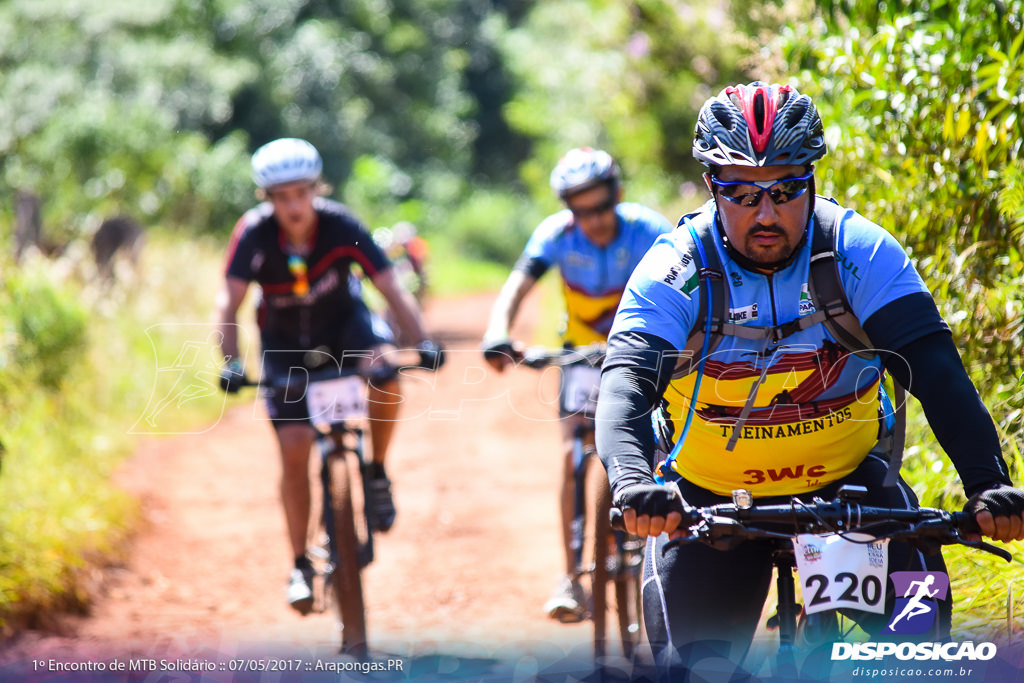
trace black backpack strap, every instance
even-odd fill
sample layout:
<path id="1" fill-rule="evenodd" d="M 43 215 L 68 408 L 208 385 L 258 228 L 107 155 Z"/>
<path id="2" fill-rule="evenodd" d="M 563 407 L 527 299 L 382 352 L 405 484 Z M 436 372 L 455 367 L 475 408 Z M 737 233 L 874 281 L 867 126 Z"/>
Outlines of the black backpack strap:
<path id="1" fill-rule="evenodd" d="M 875 358 L 874 347 L 853 312 L 843 289 L 839 271 L 840 258 L 836 248 L 839 226 L 847 212 L 832 199 L 818 195 L 815 199 L 815 226 L 812 232 L 811 260 L 808 287 L 816 313 L 804 317 L 809 321 L 814 318 L 823 323 L 831 335 L 848 351 L 867 359 Z M 888 469 L 882 485 L 889 487 L 896 484 L 902 462 L 906 435 L 906 392 L 893 378 L 894 392 L 892 403 L 894 414 L 894 425 L 891 431 L 881 435 L 877 448 L 888 458 Z"/>
<path id="2" fill-rule="evenodd" d="M 852 353 L 869 358 L 874 356 L 870 340 L 851 309 L 839 275 L 839 259 L 836 244 L 840 224 L 846 211 L 832 200 L 817 196 L 814 206 L 814 217 L 817 224 L 812 233 L 810 277 L 807 282 L 814 308 L 824 316 L 820 321 L 839 344 Z"/>
<path id="3" fill-rule="evenodd" d="M 906 434 L 906 404 L 907 398 L 905 389 L 893 378 L 894 395 L 892 399 L 894 414 L 894 425 L 892 431 L 888 436 L 891 441 L 888 450 L 888 459 L 889 465 L 882 486 L 889 487 L 896 485 L 904 454 Z"/>
<path id="4" fill-rule="evenodd" d="M 831 335 L 847 350 L 865 358 L 874 358 L 872 346 L 857 317 L 853 314 L 839 276 L 839 260 L 837 256 L 836 243 L 838 227 L 846 211 L 831 199 L 817 195 L 815 203 L 815 212 L 816 225 L 812 232 L 811 260 L 808 287 L 816 312 L 806 317 L 810 324 L 823 323 Z"/>

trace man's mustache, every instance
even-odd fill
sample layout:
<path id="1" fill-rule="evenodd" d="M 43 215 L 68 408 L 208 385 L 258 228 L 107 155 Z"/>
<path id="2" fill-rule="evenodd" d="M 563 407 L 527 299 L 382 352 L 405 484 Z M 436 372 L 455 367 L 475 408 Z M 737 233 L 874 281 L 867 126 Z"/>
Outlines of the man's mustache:
<path id="1" fill-rule="evenodd" d="M 758 225 L 750 230 L 750 234 L 765 233 L 776 234 L 785 236 L 785 232 L 779 225 Z"/>

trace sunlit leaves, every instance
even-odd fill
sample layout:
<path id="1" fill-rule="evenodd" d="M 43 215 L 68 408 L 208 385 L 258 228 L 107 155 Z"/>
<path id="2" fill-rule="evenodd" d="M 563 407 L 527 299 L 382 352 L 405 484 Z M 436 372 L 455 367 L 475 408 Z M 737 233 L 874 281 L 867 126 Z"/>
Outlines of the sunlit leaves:
<path id="1" fill-rule="evenodd" d="M 828 162 L 827 189 L 891 230 L 912 247 L 920 269 L 954 328 L 956 339 L 983 395 L 993 400 L 995 415 L 1009 437 L 1019 432 L 1019 424 L 1002 416 L 1004 388 L 1015 387 L 1022 370 L 1020 304 L 1024 275 L 1021 263 L 1021 177 L 1024 58 L 1024 35 L 1019 4 L 968 0 L 922 5 L 905 1 L 851 0 L 819 3 L 821 38 L 809 42 L 792 33 L 788 53 L 807 67 L 804 76 L 813 83 L 822 116 L 830 124 L 828 140 L 834 152 Z"/>

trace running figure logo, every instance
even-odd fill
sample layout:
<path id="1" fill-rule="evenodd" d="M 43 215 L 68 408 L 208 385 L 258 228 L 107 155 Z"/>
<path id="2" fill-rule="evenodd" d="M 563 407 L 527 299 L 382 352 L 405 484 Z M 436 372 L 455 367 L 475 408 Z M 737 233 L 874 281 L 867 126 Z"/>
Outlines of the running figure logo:
<path id="1" fill-rule="evenodd" d="M 946 598 L 949 587 L 948 575 L 938 572 L 893 572 L 890 576 L 897 596 L 889 624 L 883 633 L 911 635 L 925 633 L 933 626 L 938 607 L 938 601 Z"/>

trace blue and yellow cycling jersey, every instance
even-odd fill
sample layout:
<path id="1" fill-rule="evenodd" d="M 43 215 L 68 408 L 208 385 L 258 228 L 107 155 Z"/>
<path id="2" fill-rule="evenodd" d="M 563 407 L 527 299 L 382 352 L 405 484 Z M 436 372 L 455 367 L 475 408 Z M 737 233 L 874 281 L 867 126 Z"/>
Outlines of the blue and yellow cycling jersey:
<path id="1" fill-rule="evenodd" d="M 818 489 L 852 472 L 878 441 L 880 358 L 851 355 L 819 323 L 777 341 L 725 336 L 706 361 L 690 427 L 673 465 L 681 477 L 723 496 L 738 488 L 748 488 L 758 495 L 790 495 Z M 638 330 L 658 337 L 683 350 L 692 329 L 699 328 L 699 269 L 689 231 L 682 227 L 658 240 L 632 275 L 613 324 L 612 334 Z M 887 304 L 905 296 L 929 292 L 901 246 L 883 228 L 848 210 L 836 230 L 840 279 L 853 312 L 861 322 Z M 815 312 L 808 286 L 811 245 L 807 239 L 793 262 L 779 273 L 763 274 L 741 268 L 719 240 L 717 246 L 730 298 L 728 315 L 732 322 L 767 327 L 778 326 Z M 676 441 L 690 409 L 696 373 L 671 379 L 661 406 Z M 745 422 L 739 418 L 748 401 L 752 407 Z M 714 212 L 711 201 L 701 210 Z"/>
<path id="2" fill-rule="evenodd" d="M 606 340 L 618 305 L 629 276 L 658 236 L 671 231 L 673 227 L 669 221 L 655 211 L 639 204 L 624 202 L 615 207 L 619 229 L 616 238 L 607 247 L 598 247 L 589 240 L 575 222 L 571 212 L 566 209 L 548 217 L 535 230 L 515 267 L 537 279 L 553 265 L 558 266 L 562 279 L 567 318 L 563 335 L 564 341 L 578 346 Z"/>

